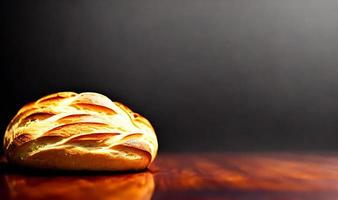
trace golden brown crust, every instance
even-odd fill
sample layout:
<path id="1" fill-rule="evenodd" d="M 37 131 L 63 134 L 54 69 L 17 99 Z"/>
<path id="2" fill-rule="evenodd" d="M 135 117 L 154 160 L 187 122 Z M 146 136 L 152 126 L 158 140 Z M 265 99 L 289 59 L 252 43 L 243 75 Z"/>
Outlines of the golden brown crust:
<path id="1" fill-rule="evenodd" d="M 38 168 L 74 170 L 139 170 L 144 169 L 149 166 L 156 156 L 158 146 L 156 136 L 154 130 L 148 120 L 138 114 L 133 112 L 127 107 L 120 103 L 114 102 L 101 94 L 93 93 L 82 93 L 78 94 L 71 92 L 62 92 L 43 97 L 34 103 L 27 104 L 20 110 L 7 127 L 4 140 L 4 150 L 9 161 L 16 164 Z"/>
<path id="2" fill-rule="evenodd" d="M 147 153 L 143 152 L 133 152 L 138 158 L 136 159 L 125 156 L 116 156 L 105 153 L 92 153 L 80 150 L 74 149 L 60 148 L 62 149 L 52 149 L 44 151 L 39 152 L 33 155 L 28 157 L 23 161 L 19 159 L 11 160 L 10 161 L 16 164 L 34 168 L 45 169 L 87 170 L 110 170 L 114 171 L 133 170 L 141 170 L 147 168 L 150 161 Z"/>

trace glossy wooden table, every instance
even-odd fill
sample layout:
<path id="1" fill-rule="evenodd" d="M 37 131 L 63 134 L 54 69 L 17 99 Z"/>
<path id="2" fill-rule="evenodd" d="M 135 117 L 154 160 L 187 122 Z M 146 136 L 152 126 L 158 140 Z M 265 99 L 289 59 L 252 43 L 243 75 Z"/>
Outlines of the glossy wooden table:
<path id="1" fill-rule="evenodd" d="M 334 153 L 210 153 L 190 154 L 160 154 L 149 170 L 143 172 L 123 174 L 110 173 L 66 172 L 46 172 L 14 170 L 3 162 L 1 166 L 0 187 L 0 199 L 26 200 L 39 199 L 53 200 L 90 199 L 106 200 L 119 199 L 131 199 L 135 200 L 146 199 L 221 199 L 244 200 L 265 200 L 269 199 L 280 200 L 294 200 L 298 199 L 317 200 L 329 200 L 338 199 L 338 154 Z"/>

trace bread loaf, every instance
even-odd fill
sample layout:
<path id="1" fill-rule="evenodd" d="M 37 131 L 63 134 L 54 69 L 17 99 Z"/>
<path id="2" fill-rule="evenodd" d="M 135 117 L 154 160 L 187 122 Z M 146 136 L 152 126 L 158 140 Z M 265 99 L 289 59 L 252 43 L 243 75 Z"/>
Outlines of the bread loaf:
<path id="1" fill-rule="evenodd" d="M 115 171 L 128 170 L 141 170 L 147 168 L 154 159 L 155 159 L 158 147 L 157 139 L 153 128 L 149 121 L 140 115 L 132 111 L 124 105 L 117 102 L 113 102 L 105 96 L 97 93 L 88 92 L 79 94 L 72 92 L 61 92 L 46 96 L 21 108 L 9 124 L 6 130 L 4 141 L 4 149 L 7 159 L 14 164 L 36 168 L 71 170 L 111 170 Z"/>

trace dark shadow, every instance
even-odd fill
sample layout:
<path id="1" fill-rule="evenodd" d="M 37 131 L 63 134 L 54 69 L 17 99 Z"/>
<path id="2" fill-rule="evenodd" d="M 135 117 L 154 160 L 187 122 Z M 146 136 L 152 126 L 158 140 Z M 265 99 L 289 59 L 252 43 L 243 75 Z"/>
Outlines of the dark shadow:
<path id="1" fill-rule="evenodd" d="M 26 200 L 41 199 L 75 200 L 80 199 L 105 199 L 110 198 L 123 200 L 127 199 L 144 200 L 151 199 L 154 191 L 155 185 L 153 174 L 147 170 L 141 171 L 114 172 L 90 171 L 77 171 L 55 170 L 42 170 L 22 167 L 8 164 L 2 156 L 0 163 L 0 194 L 1 198 L 13 200 L 26 199 Z"/>
<path id="2" fill-rule="evenodd" d="M 100 176 L 109 175 L 122 175 L 133 174 L 143 172 L 149 172 L 149 170 L 147 169 L 143 170 L 139 170 L 117 171 L 109 171 L 87 170 L 71 170 L 49 169 L 41 169 L 33 168 L 25 166 L 14 165 L 7 162 L 6 158 L 3 156 L 1 156 L 0 161 L 0 175 L 4 175 L 5 174 L 9 175 L 13 174 L 17 175 L 42 176 L 50 176 L 48 177 L 55 176 L 97 176 L 102 175 Z"/>

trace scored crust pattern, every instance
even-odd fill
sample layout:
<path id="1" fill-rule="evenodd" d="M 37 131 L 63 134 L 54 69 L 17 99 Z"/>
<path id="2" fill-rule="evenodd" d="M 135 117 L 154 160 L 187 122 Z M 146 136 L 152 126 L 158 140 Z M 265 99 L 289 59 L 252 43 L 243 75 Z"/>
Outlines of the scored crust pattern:
<path id="1" fill-rule="evenodd" d="M 16 115 L 11 121 L 7 127 L 4 139 L 4 149 L 7 157 L 11 162 L 27 166 L 43 168 L 78 169 L 125 170 L 142 169 L 149 166 L 156 156 L 158 146 L 156 136 L 153 128 L 149 121 L 140 115 L 132 111 L 124 105 L 117 102 L 113 102 L 105 96 L 97 93 L 85 92 L 87 93 L 61 92 L 46 96 L 21 108 Z"/>

